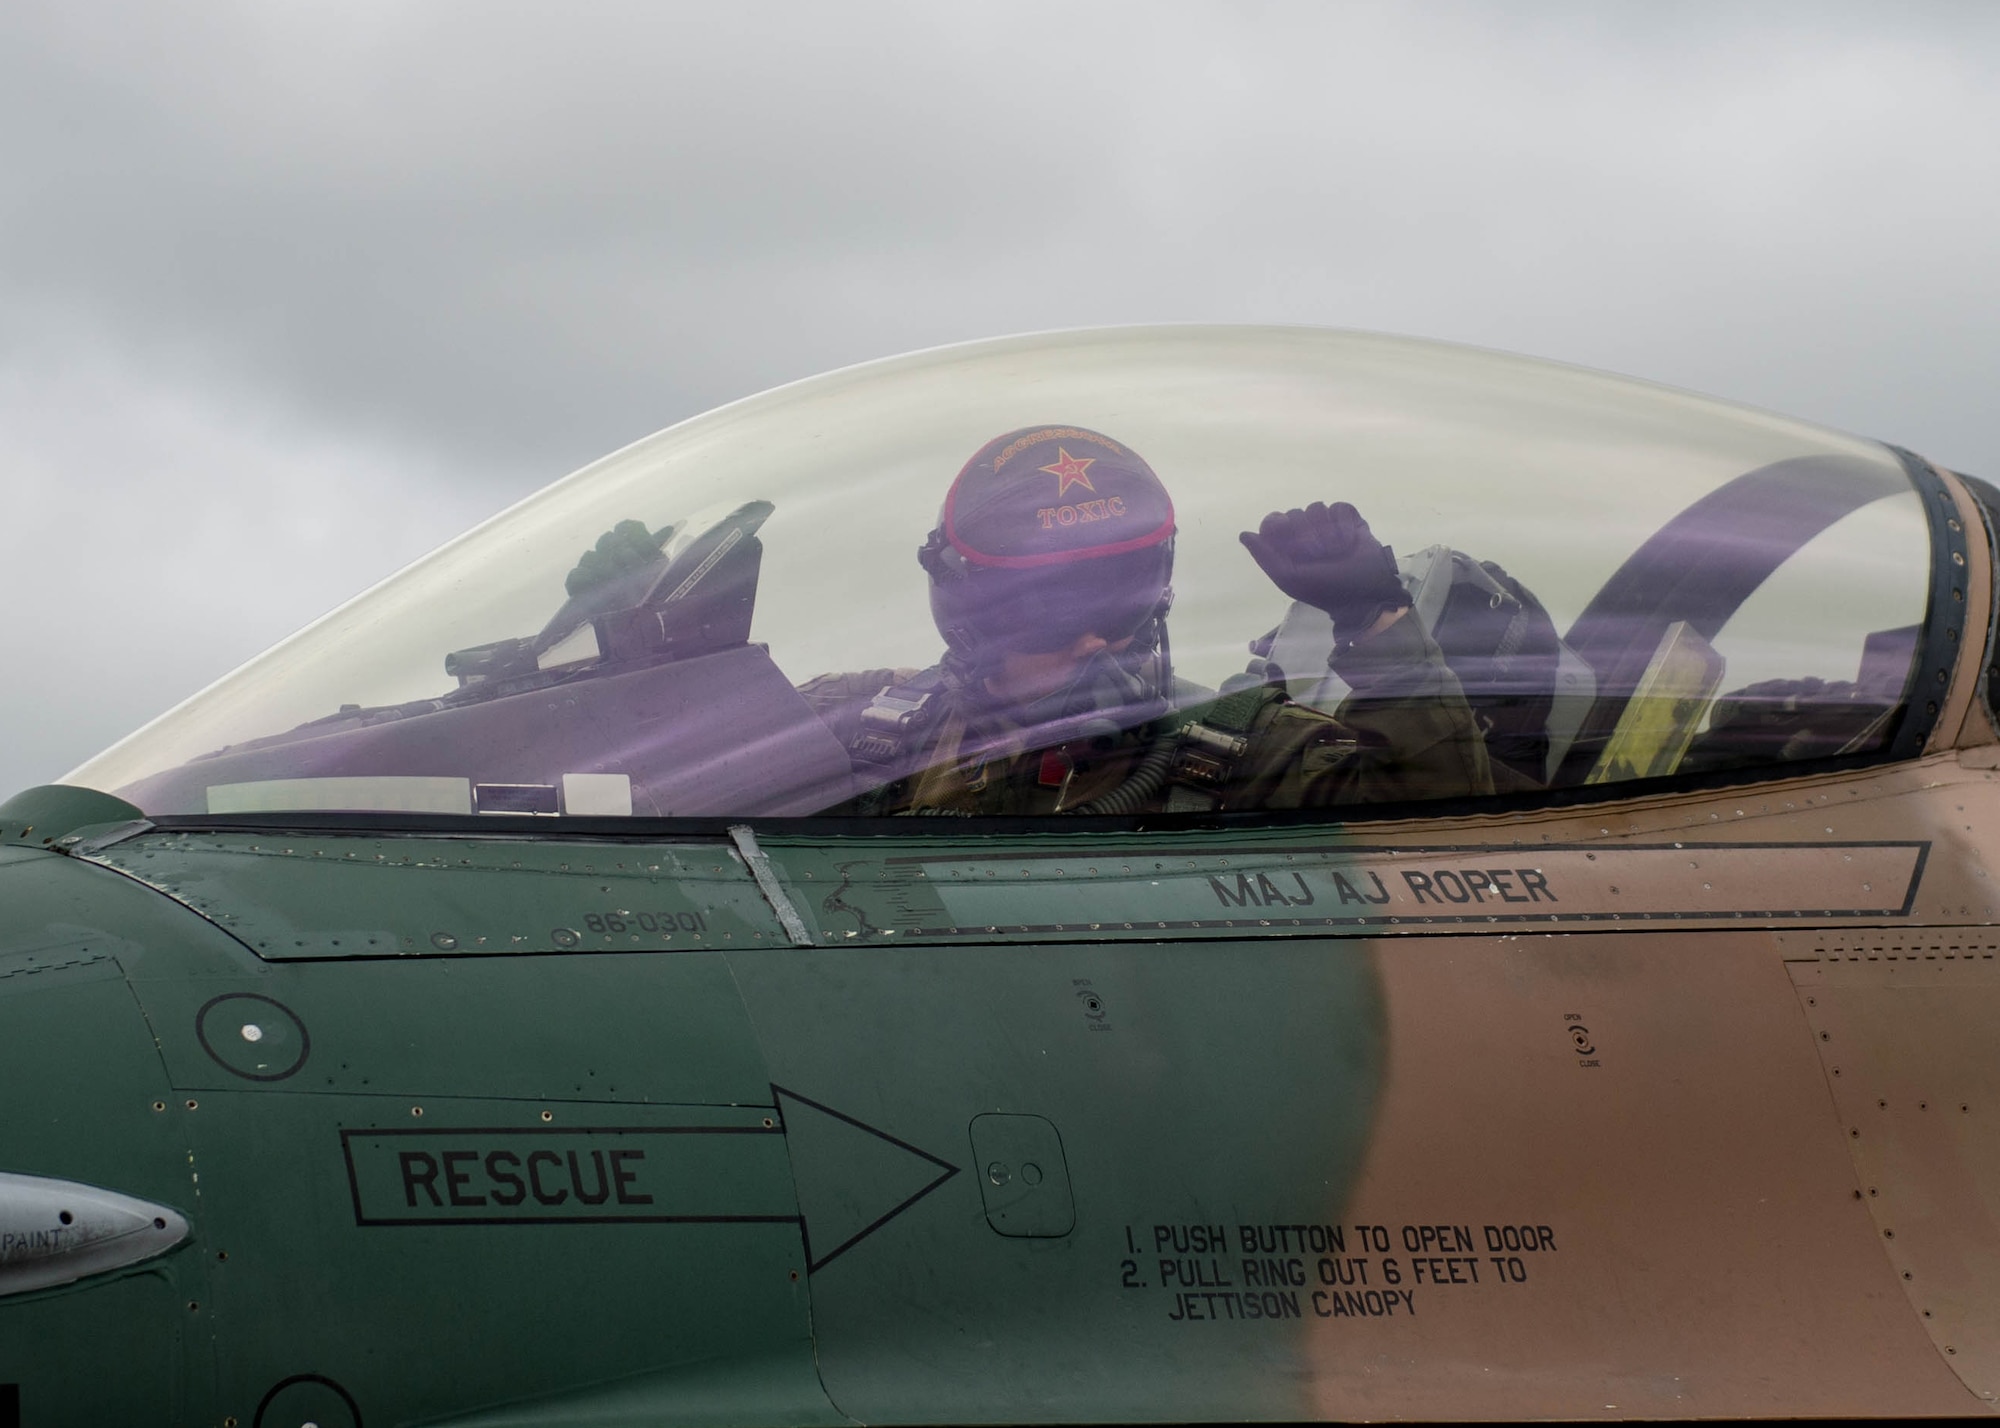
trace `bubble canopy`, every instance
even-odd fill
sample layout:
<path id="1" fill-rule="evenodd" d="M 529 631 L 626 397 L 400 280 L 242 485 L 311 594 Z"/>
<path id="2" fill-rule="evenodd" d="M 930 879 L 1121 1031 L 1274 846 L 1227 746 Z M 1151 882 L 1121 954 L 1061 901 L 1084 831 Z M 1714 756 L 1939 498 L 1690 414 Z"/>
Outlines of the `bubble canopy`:
<path id="1" fill-rule="evenodd" d="M 270 650 L 66 776 L 160 815 L 319 812 L 719 817 L 910 812 L 1090 813 L 1382 804 L 1743 771 L 1779 776 L 1800 760 L 1881 754 L 1897 731 L 1926 616 L 1933 556 L 1924 505 L 1898 457 L 1880 445 L 1687 393 L 1570 367 L 1432 343 L 1313 329 L 1145 328 L 1004 339 L 892 358 L 786 386 L 691 419 L 592 464 L 458 538 Z M 1172 501 L 1171 598 L 1130 649 L 1078 653 L 1063 698 L 1101 674 L 1124 692 L 1050 710 L 1046 689 L 1008 705 L 994 651 L 948 661 L 919 556 L 954 478 L 984 444 L 1012 431 L 1052 437 L 1045 496 L 1015 503 L 1052 532 L 1119 515 L 1091 483 L 1092 437 L 1142 458 Z M 1392 553 L 1408 607 L 1362 637 L 1280 592 L 1238 539 L 1268 515 L 1314 502 L 1350 502 Z M 1397 768 L 1454 747 L 1452 776 Z M 1045 584 L 1020 598 L 1060 611 L 1066 587 Z M 1085 606 L 1092 561 L 1061 566 Z"/>

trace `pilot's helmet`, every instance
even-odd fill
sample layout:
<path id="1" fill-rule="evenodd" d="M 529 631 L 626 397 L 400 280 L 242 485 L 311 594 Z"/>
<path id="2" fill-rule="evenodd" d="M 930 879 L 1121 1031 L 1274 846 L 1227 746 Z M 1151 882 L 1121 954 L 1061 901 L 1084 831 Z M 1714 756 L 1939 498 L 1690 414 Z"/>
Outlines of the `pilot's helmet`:
<path id="1" fill-rule="evenodd" d="M 1074 426 L 1048 425 L 1015 430 L 988 441 L 963 467 L 944 498 L 940 519 L 918 556 L 929 575 L 932 616 L 951 651 L 980 662 L 1003 650 L 1034 652 L 1064 649 L 1091 632 L 1112 643 L 1134 636 L 1134 650 L 1149 653 L 1159 646 L 1164 615 L 1170 602 L 1175 521 L 1172 501 L 1158 477 L 1136 452 L 1101 433 Z"/>

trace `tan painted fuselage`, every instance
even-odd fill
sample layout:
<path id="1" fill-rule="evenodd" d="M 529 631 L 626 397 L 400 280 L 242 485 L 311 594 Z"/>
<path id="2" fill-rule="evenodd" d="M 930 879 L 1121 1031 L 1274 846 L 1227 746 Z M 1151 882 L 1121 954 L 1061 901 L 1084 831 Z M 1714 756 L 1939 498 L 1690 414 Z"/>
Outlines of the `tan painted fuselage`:
<path id="1" fill-rule="evenodd" d="M 1911 765 L 1589 809 L 1379 830 L 1378 870 L 1407 916 L 1373 945 L 1387 1016 L 1385 1087 L 1361 1178 L 1340 1213 L 1356 1264 L 1312 1265 L 1317 1309 L 1342 1311 L 1312 1326 L 1315 1407 L 1329 1417 L 1657 1416 L 1989 1413 L 2000 1390 L 2000 947 L 1993 850 L 2000 849 L 2000 746 L 1977 698 L 1984 642 L 1968 637 L 1929 751 Z M 1556 931 L 1529 921 L 1552 909 L 1505 900 L 1475 874 L 1508 867 L 1507 844 L 1545 871 L 1568 916 L 1602 919 Z M 1991 590 L 1980 520 L 1955 488 L 1972 541 L 1967 628 L 1982 631 Z M 1356 1295 L 1362 1287 L 1403 1292 L 1409 1303 Z M 1509 919 L 1479 934 L 1481 915 Z"/>

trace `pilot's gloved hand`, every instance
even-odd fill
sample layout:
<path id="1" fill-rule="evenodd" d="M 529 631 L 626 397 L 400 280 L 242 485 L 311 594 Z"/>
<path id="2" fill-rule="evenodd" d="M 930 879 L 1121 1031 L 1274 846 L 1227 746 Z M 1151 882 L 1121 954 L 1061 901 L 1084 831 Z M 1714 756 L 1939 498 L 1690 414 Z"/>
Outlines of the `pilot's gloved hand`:
<path id="1" fill-rule="evenodd" d="M 643 523 L 635 519 L 626 519 L 600 537 L 593 548 L 586 551 L 575 568 L 566 577 L 565 586 L 569 595 L 575 597 L 629 571 L 643 567 L 659 557 L 661 548 L 658 539 Z"/>
<path id="2" fill-rule="evenodd" d="M 1289 597 L 1329 612 L 1339 633 L 1351 638 L 1361 635 L 1383 611 L 1405 607 L 1410 601 L 1398 577 L 1393 551 L 1374 537 L 1355 507 L 1343 501 L 1330 506 L 1317 502 L 1306 508 L 1267 514 L 1257 532 L 1241 532 L 1240 540 L 1275 584 Z"/>

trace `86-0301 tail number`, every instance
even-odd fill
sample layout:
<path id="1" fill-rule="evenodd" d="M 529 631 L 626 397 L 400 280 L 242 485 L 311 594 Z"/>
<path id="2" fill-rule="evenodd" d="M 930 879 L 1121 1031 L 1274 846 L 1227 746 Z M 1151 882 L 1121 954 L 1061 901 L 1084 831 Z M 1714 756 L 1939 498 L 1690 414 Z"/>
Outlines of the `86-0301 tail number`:
<path id="1" fill-rule="evenodd" d="M 655 932 L 681 931 L 704 934 L 707 930 L 706 918 L 701 912 L 637 912 L 622 909 L 588 914 L 583 919 L 584 926 L 590 932 L 604 934 L 632 931 Z"/>

